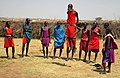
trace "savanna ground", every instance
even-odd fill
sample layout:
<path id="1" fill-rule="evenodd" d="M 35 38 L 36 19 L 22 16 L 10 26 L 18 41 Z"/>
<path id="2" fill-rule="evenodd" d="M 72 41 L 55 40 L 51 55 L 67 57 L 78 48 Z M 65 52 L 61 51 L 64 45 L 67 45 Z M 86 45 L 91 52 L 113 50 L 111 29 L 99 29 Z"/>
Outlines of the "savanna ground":
<path id="1" fill-rule="evenodd" d="M 34 39 L 31 40 L 29 52 L 29 57 L 20 58 L 22 45 L 22 39 L 14 39 L 15 45 L 15 57 L 18 59 L 7 59 L 6 56 L 5 50 L 3 47 L 4 42 L 4 38 L 0 38 L 0 78 L 120 78 L 120 47 L 119 49 L 115 51 L 115 62 L 116 63 L 112 64 L 112 72 L 109 74 L 101 74 L 99 73 L 103 70 L 97 67 L 97 65 L 101 64 L 102 56 L 101 52 L 100 51 L 96 63 L 92 63 L 88 64 L 82 61 L 77 61 L 79 49 L 79 40 L 77 40 L 77 50 L 74 56 L 74 58 L 76 59 L 67 61 L 65 60 L 66 56 L 66 47 L 64 47 L 62 55 L 62 59 L 57 59 L 59 58 L 53 59 L 52 60 L 53 52 L 53 40 L 51 45 L 50 43 L 49 52 L 49 56 L 51 56 L 47 59 L 43 58 L 42 48 L 40 40 Z M 101 40 L 100 39 L 101 44 L 100 45 L 100 49 L 101 51 L 103 41 Z M 9 55 L 11 58 L 11 48 L 9 48 Z M 117 40 L 118 46 L 120 46 L 120 40 Z M 91 60 L 93 60 L 94 54 L 93 52 L 92 55 Z M 57 50 L 57 57 L 59 54 L 59 50 Z M 84 53 L 83 51 L 82 58 L 83 60 Z"/>

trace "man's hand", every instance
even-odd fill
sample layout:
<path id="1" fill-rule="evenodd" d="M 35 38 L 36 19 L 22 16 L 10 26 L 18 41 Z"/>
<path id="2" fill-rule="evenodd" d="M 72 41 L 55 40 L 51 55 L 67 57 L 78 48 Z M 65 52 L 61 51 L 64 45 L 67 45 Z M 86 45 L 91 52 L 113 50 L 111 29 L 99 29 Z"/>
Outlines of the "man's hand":
<path id="1" fill-rule="evenodd" d="M 12 35 L 12 37 L 17 38 L 17 36 L 16 35 Z"/>
<path id="2" fill-rule="evenodd" d="M 51 40 L 50 39 L 49 43 L 52 44 Z"/>

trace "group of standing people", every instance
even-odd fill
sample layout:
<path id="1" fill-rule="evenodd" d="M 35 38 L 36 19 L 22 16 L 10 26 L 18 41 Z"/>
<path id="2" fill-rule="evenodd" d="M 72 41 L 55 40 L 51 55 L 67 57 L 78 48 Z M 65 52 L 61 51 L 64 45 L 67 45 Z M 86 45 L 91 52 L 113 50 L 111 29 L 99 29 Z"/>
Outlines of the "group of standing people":
<path id="1" fill-rule="evenodd" d="M 66 50 L 67 56 L 67 60 L 69 60 L 69 54 L 72 50 L 72 54 L 71 59 L 73 59 L 74 54 L 77 48 L 76 47 L 76 34 L 81 30 L 78 26 L 79 19 L 78 17 L 78 13 L 73 9 L 73 5 L 69 3 L 68 7 L 67 16 L 68 14 L 67 23 L 66 33 L 64 27 L 62 26 L 60 21 L 58 21 L 56 26 L 54 28 L 54 51 L 53 58 L 55 58 L 56 53 L 56 49 L 60 49 L 59 59 L 61 57 L 62 51 L 62 50 L 64 47 L 65 39 L 66 41 L 67 48 Z M 91 32 L 87 27 L 87 23 L 84 23 L 84 28 L 82 30 L 81 38 L 79 48 L 79 60 L 81 60 L 82 50 L 85 52 L 84 60 L 82 61 L 86 62 L 87 53 L 88 55 L 88 60 L 87 62 L 89 63 L 91 62 L 90 57 L 91 59 L 91 51 L 95 53 L 95 57 L 93 62 L 96 62 L 97 57 L 99 50 L 99 42 L 100 30 L 97 22 L 95 22 L 94 24 L 93 22 L 93 27 L 91 28 Z M 116 49 L 118 48 L 116 42 L 110 29 L 109 28 L 109 23 L 105 23 L 104 25 L 106 32 L 105 31 L 104 42 L 102 52 L 103 56 L 102 63 L 104 70 L 105 73 L 106 71 L 106 62 L 108 62 L 108 68 L 109 68 L 108 72 L 112 71 L 111 70 L 111 63 L 115 62 L 114 61 L 114 49 Z M 51 43 L 50 34 L 50 28 L 47 21 L 45 21 L 43 27 L 41 27 L 41 31 L 40 38 L 42 45 L 43 50 L 43 54 L 45 58 L 48 58 L 48 51 L 49 43 Z M 12 37 L 15 37 L 12 34 L 12 30 L 8 21 L 7 20 L 5 27 L 5 35 L 4 44 L 4 48 L 6 48 L 7 59 L 9 57 L 8 52 L 8 48 L 11 47 L 12 47 L 12 58 L 16 58 L 14 56 L 15 51 L 14 46 L 14 42 Z M 22 57 L 24 57 L 24 52 L 25 46 L 26 44 L 26 52 L 25 56 L 28 56 L 29 42 L 30 44 L 31 36 L 31 31 L 30 20 L 31 19 L 27 18 L 25 23 L 23 25 L 23 33 L 24 37 L 23 38 L 22 53 Z M 78 28 L 78 32 L 76 32 L 77 30 Z"/>

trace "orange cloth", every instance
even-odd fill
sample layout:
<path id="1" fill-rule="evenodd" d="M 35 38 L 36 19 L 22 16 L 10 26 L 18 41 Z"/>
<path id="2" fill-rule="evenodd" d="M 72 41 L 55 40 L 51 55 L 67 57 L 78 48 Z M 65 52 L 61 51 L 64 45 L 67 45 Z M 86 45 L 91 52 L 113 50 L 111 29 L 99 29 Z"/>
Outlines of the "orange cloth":
<path id="1" fill-rule="evenodd" d="M 88 41 L 88 38 L 81 38 L 81 40 L 86 41 Z"/>
<path id="2" fill-rule="evenodd" d="M 81 40 L 86 41 L 88 41 L 88 31 L 90 30 L 86 29 L 84 30 L 82 30 Z"/>

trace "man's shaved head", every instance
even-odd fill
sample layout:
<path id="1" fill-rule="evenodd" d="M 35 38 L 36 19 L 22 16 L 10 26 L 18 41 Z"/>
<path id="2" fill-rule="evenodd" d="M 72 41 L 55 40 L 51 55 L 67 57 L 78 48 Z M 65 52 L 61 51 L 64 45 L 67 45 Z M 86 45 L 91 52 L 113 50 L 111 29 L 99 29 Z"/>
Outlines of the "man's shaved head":
<path id="1" fill-rule="evenodd" d="M 68 8 L 71 8 L 72 10 L 73 6 L 72 4 L 68 4 Z"/>
<path id="2" fill-rule="evenodd" d="M 68 9 L 70 12 L 73 8 L 73 5 L 72 4 L 68 4 Z"/>

